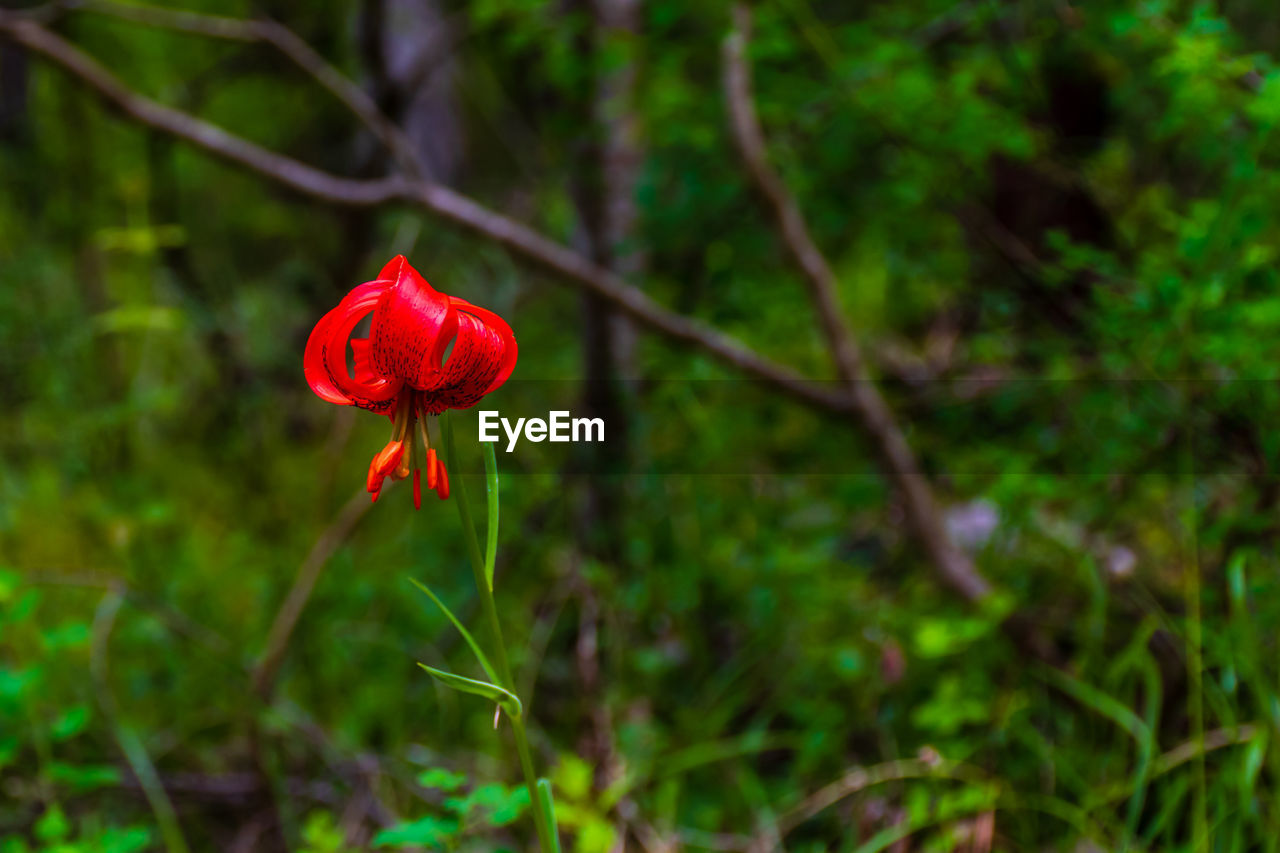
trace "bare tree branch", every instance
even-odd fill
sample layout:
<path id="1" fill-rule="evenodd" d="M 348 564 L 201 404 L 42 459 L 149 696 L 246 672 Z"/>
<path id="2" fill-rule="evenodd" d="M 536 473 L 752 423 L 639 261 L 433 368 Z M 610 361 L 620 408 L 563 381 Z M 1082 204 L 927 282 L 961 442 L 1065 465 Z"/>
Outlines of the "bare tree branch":
<path id="1" fill-rule="evenodd" d="M 213 38 L 251 43 L 260 42 L 273 46 L 338 99 L 351 112 L 385 145 L 405 174 L 417 178 L 429 177 L 425 164 L 404 132 L 382 112 L 368 93 L 330 64 L 303 39 L 290 29 L 270 19 L 249 20 L 112 0 L 75 0 L 64 7 L 108 15 L 148 26 L 168 29 Z"/>
<path id="2" fill-rule="evenodd" d="M 725 87 L 734 138 L 744 159 L 749 175 L 768 202 L 776 218 L 781 237 L 803 273 L 841 378 L 851 382 L 863 379 L 865 372 L 858 345 L 844 320 L 838 302 L 836 277 L 813 240 L 798 205 L 779 176 L 768 163 L 764 137 L 757 117 L 752 90 L 751 71 L 745 55 L 751 20 L 750 10 L 741 2 L 733 7 L 734 28 L 725 41 Z"/>
<path id="3" fill-rule="evenodd" d="M 0 12 L 0 33 L 53 61 L 87 85 L 105 100 L 139 123 L 185 140 L 226 160 L 272 178 L 293 190 L 336 204 L 356 206 L 373 206 L 397 200 L 408 193 L 405 179 L 394 178 L 364 181 L 337 177 L 272 152 L 228 132 L 217 126 L 153 101 L 130 90 L 98 63 L 68 42 L 36 23 L 11 13 Z"/>
<path id="4" fill-rule="evenodd" d="M 782 240 L 801 269 L 840 376 L 848 386 L 851 406 L 855 418 L 876 446 L 880 462 L 904 500 L 909 521 L 943 581 L 971 602 L 985 597 L 991 588 L 966 555 L 949 540 L 931 487 L 894 416 L 865 367 L 857 342 L 844 320 L 838 299 L 838 282 L 828 262 L 812 238 L 800 208 L 782 180 L 768 162 L 764 138 L 755 109 L 750 68 L 745 55 L 751 19 L 747 5 L 738 2 L 733 10 L 734 26 L 724 44 L 725 72 L 724 82 L 734 136 L 749 173 L 774 214 Z"/>
<path id="5" fill-rule="evenodd" d="M 482 237 L 499 244 L 527 260 L 602 296 L 634 320 L 674 341 L 692 346 L 726 365 L 779 390 L 794 399 L 828 412 L 843 413 L 851 409 L 847 395 L 829 390 L 701 322 L 670 311 L 618 277 L 545 236 L 438 184 L 396 177 L 373 180 L 354 180 L 333 175 L 270 151 L 189 114 L 162 105 L 131 90 L 76 47 L 29 18 L 0 11 L 0 37 L 10 38 L 69 72 L 114 107 L 141 124 L 183 140 L 226 161 L 256 173 L 304 195 L 338 205 L 367 207 L 399 202 L 419 207 Z"/>

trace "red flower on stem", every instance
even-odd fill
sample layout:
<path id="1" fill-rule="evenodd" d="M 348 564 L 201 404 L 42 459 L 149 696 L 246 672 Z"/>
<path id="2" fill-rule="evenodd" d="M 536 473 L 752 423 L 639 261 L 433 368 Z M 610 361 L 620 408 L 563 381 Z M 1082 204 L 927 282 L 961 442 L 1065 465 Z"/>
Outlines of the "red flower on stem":
<path id="1" fill-rule="evenodd" d="M 444 499 L 449 496 L 449 483 L 444 464 L 431 446 L 425 419 L 449 409 L 467 409 L 507 381 L 517 360 L 517 344 L 508 324 L 492 312 L 434 290 L 402 255 L 387 262 L 376 280 L 357 286 L 317 323 L 308 340 L 304 356 L 304 372 L 311 389 L 321 398 L 339 405 L 352 405 L 389 416 L 393 424 L 391 440 L 371 461 L 366 485 L 375 502 L 386 476 L 401 480 L 412 472 L 415 509 L 421 506 L 421 489 L 415 426 L 425 451 L 427 486 Z M 369 338 L 350 338 L 355 325 L 372 312 Z M 353 369 L 348 371 L 347 346 L 351 348 Z"/>

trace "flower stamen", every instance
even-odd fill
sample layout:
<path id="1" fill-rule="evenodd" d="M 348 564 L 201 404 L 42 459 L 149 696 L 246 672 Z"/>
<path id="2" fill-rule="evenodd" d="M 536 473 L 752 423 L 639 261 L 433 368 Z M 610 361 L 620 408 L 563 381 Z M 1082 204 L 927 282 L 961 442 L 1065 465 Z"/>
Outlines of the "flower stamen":
<path id="1" fill-rule="evenodd" d="M 445 466 L 442 460 L 436 457 L 436 485 L 435 487 L 437 494 L 441 500 L 447 499 L 450 493 L 449 482 Z"/>

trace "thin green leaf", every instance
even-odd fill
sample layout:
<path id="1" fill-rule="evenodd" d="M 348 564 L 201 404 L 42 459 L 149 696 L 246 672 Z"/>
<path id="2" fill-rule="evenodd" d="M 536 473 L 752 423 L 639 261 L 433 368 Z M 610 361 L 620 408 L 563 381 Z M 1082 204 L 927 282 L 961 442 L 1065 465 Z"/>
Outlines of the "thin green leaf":
<path id="1" fill-rule="evenodd" d="M 494 446 L 494 442 L 484 442 L 484 455 L 486 478 L 487 520 L 485 556 L 484 554 L 485 577 L 490 591 L 494 589 L 494 579 L 499 519 L 499 487 Z"/>
<path id="2" fill-rule="evenodd" d="M 1260 771 L 1266 758 L 1268 738 L 1266 729 L 1259 727 L 1256 731 L 1256 735 L 1250 742 L 1243 761 L 1243 771 L 1240 781 L 1245 798 L 1243 802 L 1250 802 Z"/>
<path id="3" fill-rule="evenodd" d="M 481 696 L 496 702 L 504 708 L 512 718 L 519 718 L 522 714 L 522 703 L 516 695 L 494 684 L 467 678 L 450 673 L 419 663 L 418 665 L 443 684 L 459 691 Z"/>
<path id="4" fill-rule="evenodd" d="M 552 789 L 550 780 L 544 777 L 538 779 L 536 784 L 538 799 L 538 807 L 544 815 L 546 824 L 549 828 L 553 848 L 551 853 L 561 853 L 560 839 L 557 827 Z"/>
<path id="5" fill-rule="evenodd" d="M 479 645 L 458 619 L 430 589 L 415 579 L 409 578 L 410 582 L 430 598 L 455 626 L 471 649 L 491 682 L 500 681 Z"/>
<path id="6" fill-rule="evenodd" d="M 1142 744 L 1152 739 L 1151 729 L 1138 715 L 1119 701 L 1088 684 L 1050 667 L 1042 666 L 1035 669 L 1035 673 L 1082 704 L 1110 720 L 1129 734 L 1137 743 Z"/>

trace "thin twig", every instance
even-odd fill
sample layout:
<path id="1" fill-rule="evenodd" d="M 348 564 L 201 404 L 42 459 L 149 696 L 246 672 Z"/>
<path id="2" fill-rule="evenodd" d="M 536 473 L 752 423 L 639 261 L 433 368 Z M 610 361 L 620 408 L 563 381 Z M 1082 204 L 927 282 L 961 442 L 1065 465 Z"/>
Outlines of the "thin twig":
<path id="1" fill-rule="evenodd" d="M 931 487 L 892 412 L 867 370 L 855 337 L 845 321 L 839 305 L 837 277 L 813 239 L 797 202 L 769 163 L 763 134 L 756 112 L 749 65 L 746 55 L 751 19 L 749 8 L 740 2 L 733 9 L 734 26 L 724 43 L 724 85 L 734 137 L 753 181 L 767 201 L 777 221 L 780 237 L 801 270 L 838 371 L 848 388 L 850 404 L 855 418 L 877 447 L 879 461 L 905 501 L 908 518 L 942 580 L 969 601 L 983 599 L 991 588 L 967 556 L 950 541 Z"/>
<path id="2" fill-rule="evenodd" d="M 189 114 L 162 105 L 131 90 L 78 48 L 35 22 L 9 12 L 0 12 L 0 37 L 10 38 L 64 69 L 134 121 L 190 143 L 223 160 L 256 173 L 303 195 L 341 206 L 374 207 L 398 202 L 413 205 L 504 247 L 528 261 L 603 297 L 634 320 L 674 341 L 694 347 L 726 365 L 817 409 L 837 414 L 848 412 L 852 406 L 846 394 L 828 389 L 701 322 L 667 310 L 638 289 L 566 247 L 441 185 L 397 177 L 361 181 L 332 175 L 266 149 Z"/>
<path id="3" fill-rule="evenodd" d="M 1246 744 L 1258 737 L 1266 729 L 1257 723 L 1244 723 L 1236 726 L 1226 727 L 1205 732 L 1202 738 L 1197 738 L 1183 742 L 1157 757 L 1152 763 L 1148 779 L 1154 779 L 1170 772 L 1193 759 L 1224 748 Z M 1098 802 L 1106 803 L 1119 800 L 1131 794 L 1131 785 L 1128 781 L 1118 783 L 1098 794 Z"/>
<path id="4" fill-rule="evenodd" d="M 962 766 L 943 761 L 920 759 L 904 759 L 867 767 L 860 767 L 852 769 L 839 779 L 823 787 L 780 815 L 777 821 L 777 831 L 780 837 L 784 837 L 807 820 L 838 802 L 867 788 L 887 782 L 916 778 L 941 778 L 969 780 L 972 774 Z M 760 849 L 775 849 L 770 846 Z"/>
<path id="5" fill-rule="evenodd" d="M 254 692 L 265 701 L 272 692 L 279 667 L 283 660 L 289 641 L 324 566 L 372 504 L 364 489 L 359 489 L 343 506 L 326 529 L 319 536 L 299 569 L 293 585 L 277 613 L 269 632 L 265 650 L 251 673 Z"/>

